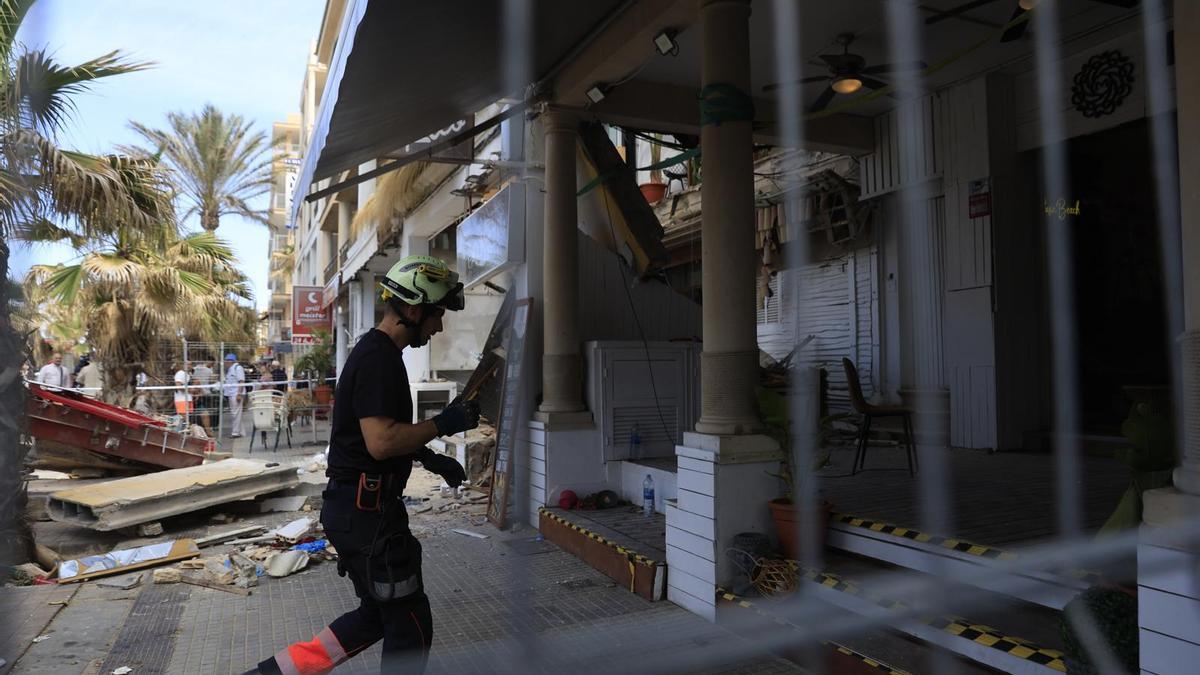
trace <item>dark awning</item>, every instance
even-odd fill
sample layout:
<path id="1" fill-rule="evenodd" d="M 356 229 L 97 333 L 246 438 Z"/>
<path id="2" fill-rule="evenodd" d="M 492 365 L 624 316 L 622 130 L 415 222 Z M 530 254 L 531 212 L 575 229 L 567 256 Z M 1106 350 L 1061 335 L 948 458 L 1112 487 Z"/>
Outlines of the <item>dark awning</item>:
<path id="1" fill-rule="evenodd" d="M 312 138 L 304 160 L 293 203 L 297 209 L 313 182 L 376 158 L 467 117 L 505 96 L 516 94 L 531 81 L 507 88 L 502 51 L 505 31 L 504 7 L 510 3 L 493 0 L 351 0 L 345 15 Z M 623 0 L 593 0 L 587 3 L 556 0 L 533 0 L 531 75 L 534 80 L 545 75 L 621 4 Z"/>

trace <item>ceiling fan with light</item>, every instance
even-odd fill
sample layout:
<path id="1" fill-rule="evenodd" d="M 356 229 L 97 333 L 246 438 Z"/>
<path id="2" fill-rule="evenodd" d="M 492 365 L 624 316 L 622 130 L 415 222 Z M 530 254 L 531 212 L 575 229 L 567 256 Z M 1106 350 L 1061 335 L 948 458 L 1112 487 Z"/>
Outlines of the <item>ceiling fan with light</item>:
<path id="1" fill-rule="evenodd" d="M 925 19 L 926 25 L 932 25 L 961 15 L 983 6 L 991 4 L 1000 0 L 973 0 L 952 8 L 942 11 Z M 1016 5 L 1009 22 L 1013 21 L 1034 8 L 1039 4 L 1040 0 L 1005 0 Z M 1025 21 L 1006 30 L 1001 38 L 1001 42 L 1010 42 L 1020 39 L 1027 30 L 1029 22 Z M 1090 1 L 1127 9 L 1132 8 L 1139 4 L 1139 0 L 1092 0 Z"/>
<path id="2" fill-rule="evenodd" d="M 764 86 L 763 91 L 768 92 L 790 84 L 808 84 L 827 81 L 828 85 L 809 108 L 809 112 L 817 112 L 825 109 L 836 94 L 852 94 L 865 87 L 872 90 L 884 88 L 889 84 L 868 76 L 908 70 L 922 70 L 928 66 L 923 62 L 878 64 L 869 66 L 863 56 L 849 52 L 849 48 L 855 39 L 855 35 L 851 33 L 842 33 L 836 39 L 843 49 L 842 54 L 823 54 L 818 57 L 822 60 L 813 64 L 826 66 L 830 71 L 828 75 L 813 76 L 791 83 L 777 83 Z"/>

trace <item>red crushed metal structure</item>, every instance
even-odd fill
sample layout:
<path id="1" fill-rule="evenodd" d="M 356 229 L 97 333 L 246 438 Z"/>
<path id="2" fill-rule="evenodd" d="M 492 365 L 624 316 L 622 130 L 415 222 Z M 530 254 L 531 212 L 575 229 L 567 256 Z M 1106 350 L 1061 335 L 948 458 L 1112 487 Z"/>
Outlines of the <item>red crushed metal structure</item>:
<path id="1" fill-rule="evenodd" d="M 126 408 L 105 403 L 74 392 L 56 390 L 30 383 L 29 387 L 31 394 L 27 405 L 28 433 L 38 440 L 39 446 L 52 449 L 56 446 L 93 453 L 131 463 L 130 469 L 174 469 L 201 465 L 207 454 L 216 451 L 215 440 L 198 438 L 170 430 L 164 422 Z"/>

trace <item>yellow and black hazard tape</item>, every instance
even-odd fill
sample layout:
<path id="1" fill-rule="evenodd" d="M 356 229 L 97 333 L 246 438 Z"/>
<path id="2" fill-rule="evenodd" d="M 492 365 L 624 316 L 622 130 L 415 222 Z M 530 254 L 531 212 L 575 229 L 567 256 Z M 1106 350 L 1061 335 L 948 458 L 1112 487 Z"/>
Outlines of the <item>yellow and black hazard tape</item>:
<path id="1" fill-rule="evenodd" d="M 1041 647 L 1030 641 L 1017 637 L 1004 635 L 996 629 L 982 624 L 975 624 L 964 618 L 952 615 L 938 617 L 912 617 L 916 620 L 945 632 L 1061 672 L 1067 672 L 1062 652 Z M 809 569 L 805 569 L 800 576 L 805 580 L 868 600 L 884 608 L 895 610 L 908 609 L 904 603 L 884 596 L 842 579 L 834 574 Z M 795 568 L 801 569 L 795 561 L 790 561 Z"/>
<path id="2" fill-rule="evenodd" d="M 940 547 L 975 556 L 997 560 L 1016 560 L 1020 555 L 1016 553 L 954 538 L 926 533 L 890 523 L 863 518 L 847 514 L 832 513 L 829 522 L 867 529 L 871 531 L 907 539 Z M 1092 584 L 1102 581 L 1102 574 L 1088 570 L 1054 570 L 1059 574 Z"/>
<path id="3" fill-rule="evenodd" d="M 622 546 L 600 535 L 573 523 L 549 510 L 545 507 L 541 507 L 538 513 L 570 529 L 586 536 L 590 539 L 611 547 L 627 557 L 630 561 L 650 567 L 655 567 L 664 563 L 654 560 Z"/>
<path id="4" fill-rule="evenodd" d="M 844 655 L 856 659 L 865 665 L 891 675 L 912 675 L 907 671 L 901 670 L 881 661 L 855 651 L 844 645 L 835 642 L 822 640 L 821 644 L 829 646 Z M 739 597 L 718 586 L 716 590 L 718 600 L 724 600 L 743 608 L 748 609 L 778 625 L 796 629 L 797 627 L 778 617 L 755 606 L 744 598 Z"/>

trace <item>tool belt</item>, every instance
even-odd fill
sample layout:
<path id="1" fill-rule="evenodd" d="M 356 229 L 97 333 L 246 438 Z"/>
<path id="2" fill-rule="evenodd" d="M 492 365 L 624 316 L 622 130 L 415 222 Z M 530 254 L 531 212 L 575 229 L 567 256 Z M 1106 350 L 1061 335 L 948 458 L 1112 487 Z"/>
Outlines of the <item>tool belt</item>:
<path id="1" fill-rule="evenodd" d="M 420 573 L 421 546 L 409 530 L 407 513 L 402 499 L 403 481 L 395 474 L 375 474 L 359 473 L 355 479 L 349 476 L 331 479 L 323 495 L 325 501 L 321 517 L 327 536 L 339 552 L 338 569 L 340 575 L 350 574 L 360 595 L 368 595 L 377 601 L 385 602 L 404 599 L 420 591 L 423 586 Z"/>
<path id="2" fill-rule="evenodd" d="M 352 501 L 356 510 L 364 512 L 383 513 L 391 501 L 401 501 L 403 487 L 397 474 L 385 473 L 360 473 L 349 476 L 330 479 L 322 498 L 343 501 Z"/>

